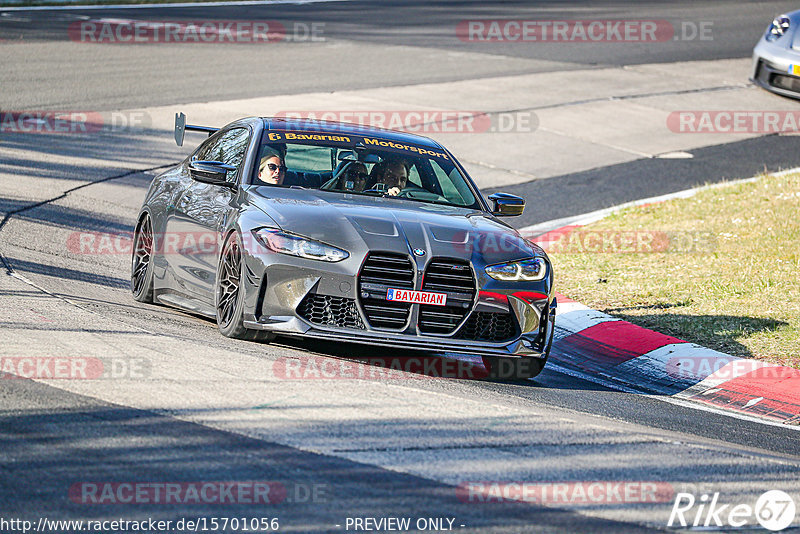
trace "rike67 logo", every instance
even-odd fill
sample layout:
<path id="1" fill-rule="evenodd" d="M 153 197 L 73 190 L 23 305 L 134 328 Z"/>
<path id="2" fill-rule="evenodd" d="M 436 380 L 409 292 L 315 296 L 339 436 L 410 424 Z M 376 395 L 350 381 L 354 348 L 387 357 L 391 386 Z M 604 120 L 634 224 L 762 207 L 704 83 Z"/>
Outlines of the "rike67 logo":
<path id="1" fill-rule="evenodd" d="M 745 503 L 736 504 L 720 502 L 720 493 L 702 494 L 698 499 L 691 493 L 678 493 L 669 518 L 667 527 L 688 527 L 718 530 L 722 528 L 734 527 L 738 529 L 758 523 L 762 527 L 771 531 L 780 531 L 789 527 L 795 518 L 796 506 L 792 497 L 784 491 L 772 490 L 764 493 L 757 499 L 755 506 Z"/>

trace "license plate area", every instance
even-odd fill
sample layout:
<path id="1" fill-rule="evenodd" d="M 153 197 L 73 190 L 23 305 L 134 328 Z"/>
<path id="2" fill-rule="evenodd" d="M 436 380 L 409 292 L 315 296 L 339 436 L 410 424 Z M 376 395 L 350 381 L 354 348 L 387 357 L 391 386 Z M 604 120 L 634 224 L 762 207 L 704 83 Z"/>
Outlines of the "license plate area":
<path id="1" fill-rule="evenodd" d="M 396 301 L 417 304 L 421 304 L 439 306 L 445 306 L 447 295 L 444 293 L 438 293 L 401 289 L 391 288 L 387 288 L 386 301 Z"/>

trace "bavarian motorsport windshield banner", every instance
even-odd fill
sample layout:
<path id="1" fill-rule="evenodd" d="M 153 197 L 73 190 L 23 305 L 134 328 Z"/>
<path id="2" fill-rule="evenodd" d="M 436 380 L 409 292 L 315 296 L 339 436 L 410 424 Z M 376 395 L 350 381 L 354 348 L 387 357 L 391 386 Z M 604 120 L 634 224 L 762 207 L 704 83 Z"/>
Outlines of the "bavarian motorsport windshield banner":
<path id="1" fill-rule="evenodd" d="M 450 159 L 446 152 L 405 143 L 374 137 L 367 137 L 326 133 L 319 133 L 300 131 L 268 131 L 267 136 L 268 142 L 323 145 L 340 145 L 344 148 L 352 149 L 356 144 L 361 143 L 367 148 L 372 148 L 391 151 L 411 155 L 420 155 L 433 158 L 446 160 Z"/>

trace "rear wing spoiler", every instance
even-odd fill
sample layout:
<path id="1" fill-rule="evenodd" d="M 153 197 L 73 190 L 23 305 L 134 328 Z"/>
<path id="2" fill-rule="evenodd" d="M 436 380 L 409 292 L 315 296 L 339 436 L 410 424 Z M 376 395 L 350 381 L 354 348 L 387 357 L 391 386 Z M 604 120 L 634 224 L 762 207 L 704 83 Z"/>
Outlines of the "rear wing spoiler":
<path id="1" fill-rule="evenodd" d="M 175 128 L 174 132 L 175 140 L 178 146 L 182 146 L 184 141 L 185 131 L 194 131 L 205 132 L 210 136 L 217 132 L 219 128 L 205 127 L 207 126 L 187 125 L 186 122 L 186 116 L 183 112 L 175 114 Z"/>

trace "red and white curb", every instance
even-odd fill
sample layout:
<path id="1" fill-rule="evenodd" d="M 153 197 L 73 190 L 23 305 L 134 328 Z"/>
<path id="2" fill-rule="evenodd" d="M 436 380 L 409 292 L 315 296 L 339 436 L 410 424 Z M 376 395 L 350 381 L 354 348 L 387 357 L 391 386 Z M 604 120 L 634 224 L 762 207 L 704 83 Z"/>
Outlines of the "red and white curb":
<path id="1" fill-rule="evenodd" d="M 672 402 L 710 409 L 745 418 L 785 425 L 800 426 L 800 370 L 754 360 L 739 358 L 653 331 L 590 308 L 558 294 L 558 312 L 553 345 L 548 368 L 586 379 L 623 391 L 657 395 Z M 555 221 L 521 229 L 522 234 L 547 248 L 547 244 L 562 238 L 583 225 L 598 220 L 619 209 L 637 204 L 642 205 L 677 198 L 689 198 L 703 187 L 628 204 L 580 216 Z M 779 174 L 800 171 L 792 168 Z"/>
<path id="2" fill-rule="evenodd" d="M 800 370 L 729 355 L 644 328 L 589 308 L 560 295 L 556 331 L 551 358 L 561 369 L 585 377 L 589 375 L 608 385 L 628 391 L 668 396 L 726 410 L 788 424 L 800 425 Z"/>

